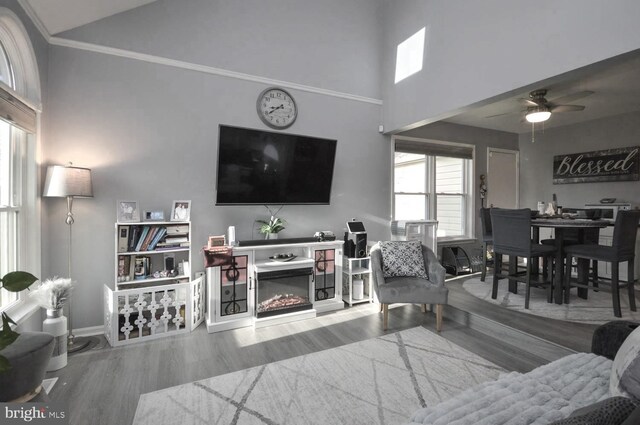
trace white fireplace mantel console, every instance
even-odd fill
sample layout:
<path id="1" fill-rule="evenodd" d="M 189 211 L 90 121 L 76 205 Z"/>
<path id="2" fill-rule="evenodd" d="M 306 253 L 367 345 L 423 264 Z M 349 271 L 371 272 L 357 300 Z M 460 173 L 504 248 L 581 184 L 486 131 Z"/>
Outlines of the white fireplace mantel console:
<path id="1" fill-rule="evenodd" d="M 345 308 L 342 296 L 342 241 L 323 241 L 234 247 L 231 264 L 207 268 L 207 329 L 209 333 L 249 326 L 259 327 L 315 317 L 317 313 Z M 279 254 L 291 254 L 296 257 L 288 261 L 277 261 L 269 258 Z"/>

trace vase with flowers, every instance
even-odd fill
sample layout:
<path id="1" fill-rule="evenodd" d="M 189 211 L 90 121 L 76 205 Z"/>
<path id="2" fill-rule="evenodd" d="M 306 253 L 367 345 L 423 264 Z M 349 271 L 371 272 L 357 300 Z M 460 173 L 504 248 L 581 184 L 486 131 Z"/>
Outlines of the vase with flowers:
<path id="1" fill-rule="evenodd" d="M 72 288 L 72 284 L 71 279 L 54 277 L 53 279 L 47 279 L 37 288 L 31 291 L 30 298 L 38 305 L 46 310 L 46 318 L 43 322 L 43 331 L 52 334 L 55 339 L 55 343 L 54 350 L 47 367 L 47 371 L 55 371 L 67 365 L 67 319 L 63 313 L 63 308 L 69 298 Z"/>

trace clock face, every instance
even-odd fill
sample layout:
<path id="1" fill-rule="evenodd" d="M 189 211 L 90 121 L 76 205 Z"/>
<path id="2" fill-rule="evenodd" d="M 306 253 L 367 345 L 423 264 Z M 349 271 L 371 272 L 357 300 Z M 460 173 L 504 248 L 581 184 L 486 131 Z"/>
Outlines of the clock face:
<path id="1" fill-rule="evenodd" d="M 270 88 L 263 91 L 259 96 L 257 100 L 257 108 L 258 114 L 264 123 L 272 128 L 281 129 L 287 128 L 293 124 L 297 116 L 297 107 L 294 99 L 287 91 L 277 88 Z"/>

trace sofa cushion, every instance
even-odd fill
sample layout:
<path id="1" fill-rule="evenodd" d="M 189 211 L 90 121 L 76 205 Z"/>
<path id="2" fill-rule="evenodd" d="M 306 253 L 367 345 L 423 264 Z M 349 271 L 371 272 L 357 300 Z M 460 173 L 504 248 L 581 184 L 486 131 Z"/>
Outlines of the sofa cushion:
<path id="1" fill-rule="evenodd" d="M 420 241 L 382 241 L 379 243 L 381 251 L 384 277 L 406 277 L 408 276 L 428 279 L 424 263 L 424 258 L 422 254 L 422 246 Z"/>
<path id="2" fill-rule="evenodd" d="M 438 425 L 491 425 L 514 424 L 547 424 L 567 417 L 575 410 L 594 403 L 608 397 L 608 383 L 611 372 L 611 360 L 589 353 L 576 353 L 539 367 L 523 375 L 515 372 L 501 376 L 498 380 L 483 383 L 466 390 L 435 405 L 420 409 L 411 418 L 411 424 Z"/>
<path id="3" fill-rule="evenodd" d="M 591 350 L 594 354 L 605 356 L 613 361 L 619 349 L 627 338 L 635 329 L 639 327 L 640 323 L 629 321 L 617 320 L 608 322 L 596 328 L 593 334 Z"/>
<path id="4" fill-rule="evenodd" d="M 636 328 L 626 339 L 618 351 L 614 359 L 611 372 L 610 385 L 610 396 L 620 396 L 632 398 L 636 401 L 640 401 L 640 328 Z"/>
<path id="5" fill-rule="evenodd" d="M 622 425 L 623 423 L 635 409 L 636 405 L 631 399 L 624 397 L 612 397 L 574 411 L 568 418 L 553 422 L 551 425 Z"/>

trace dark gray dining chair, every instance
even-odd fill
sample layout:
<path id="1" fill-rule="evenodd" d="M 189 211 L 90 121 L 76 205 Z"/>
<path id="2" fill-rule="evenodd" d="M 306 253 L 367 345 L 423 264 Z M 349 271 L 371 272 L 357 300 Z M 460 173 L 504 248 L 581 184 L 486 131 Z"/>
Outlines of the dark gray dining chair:
<path id="1" fill-rule="evenodd" d="M 599 238 L 600 228 L 595 227 L 593 228 L 578 229 L 576 228 L 565 228 L 563 231 L 563 247 L 581 244 L 598 244 Z M 598 267 L 598 261 L 592 261 L 590 266 L 592 275 L 595 277 L 594 286 L 597 287 Z M 544 239 L 540 241 L 541 244 L 550 245 L 556 245 L 556 242 L 554 238 Z M 566 255 L 564 255 L 565 261 L 566 259 Z"/>
<path id="2" fill-rule="evenodd" d="M 383 270 L 383 258 L 379 242 L 371 248 L 370 252 L 372 275 L 372 281 L 375 293 L 381 305 L 383 313 L 383 330 L 387 330 L 388 320 L 388 305 L 394 303 L 410 303 L 421 304 L 422 311 L 426 313 L 426 304 L 436 305 L 436 330 L 440 333 L 442 325 L 443 305 L 447 304 L 448 296 L 448 290 L 445 286 L 445 270 L 431 249 L 423 245 L 421 247 L 424 264 L 428 279 L 410 276 L 398 277 L 385 277 Z"/>
<path id="3" fill-rule="evenodd" d="M 573 258 L 585 260 L 609 262 L 611 266 L 611 283 L 610 288 L 612 295 L 613 310 L 616 317 L 622 317 L 619 292 L 620 285 L 619 280 L 619 264 L 626 261 L 628 265 L 628 280 L 627 284 L 630 310 L 636 312 L 636 306 L 634 286 L 635 279 L 634 272 L 635 248 L 639 221 L 640 223 L 640 211 L 620 211 L 615 220 L 612 246 L 593 244 L 581 244 L 565 247 L 566 259 L 566 266 L 564 287 L 565 291 L 565 304 L 570 302 L 569 293 L 571 286 L 582 288 L 601 289 L 596 275 L 593 282 L 597 285 L 589 285 L 589 279 L 585 282 L 572 282 L 571 275 L 571 265 Z"/>
<path id="4" fill-rule="evenodd" d="M 481 281 L 484 282 L 486 277 L 487 266 L 488 260 L 488 247 L 493 245 L 492 225 L 491 224 L 490 208 L 480 208 L 480 218 L 482 230 L 482 244 L 483 254 L 482 252 L 483 262 L 481 276 Z"/>
<path id="5" fill-rule="evenodd" d="M 530 299 L 530 286 L 547 287 L 547 302 L 552 302 L 553 293 L 552 282 L 552 264 L 556 251 L 555 247 L 531 242 L 531 209 L 506 209 L 492 208 L 490 213 L 492 222 L 494 258 L 494 272 L 492 294 L 493 299 L 497 299 L 498 281 L 505 278 L 512 281 L 525 283 L 525 309 L 529 309 Z M 539 257 L 547 258 L 548 271 L 541 276 L 537 275 L 535 281 L 532 281 L 532 267 L 526 267 L 524 274 L 517 272 L 517 267 L 509 267 L 514 273 L 503 274 L 502 267 L 502 255 L 509 255 L 509 261 L 517 263 L 517 257 L 527 258 L 527 264 L 531 265 L 533 261 Z"/>

